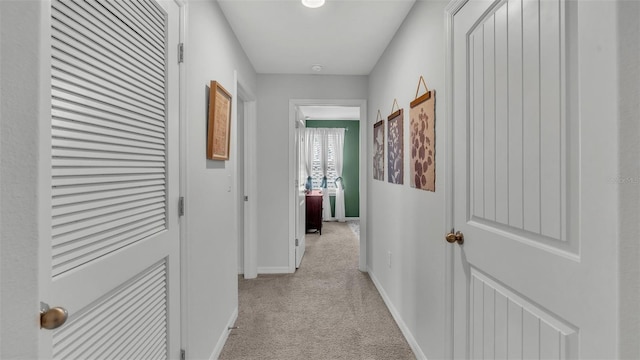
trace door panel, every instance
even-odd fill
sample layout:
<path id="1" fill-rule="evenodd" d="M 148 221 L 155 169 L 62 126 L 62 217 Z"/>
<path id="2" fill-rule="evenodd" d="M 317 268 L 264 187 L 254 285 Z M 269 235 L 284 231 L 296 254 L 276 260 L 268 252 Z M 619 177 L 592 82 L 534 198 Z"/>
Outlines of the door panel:
<path id="1" fill-rule="evenodd" d="M 557 241 L 566 241 L 565 206 L 567 196 L 564 184 L 566 180 L 566 138 L 564 130 L 566 115 L 560 102 L 567 98 L 561 95 L 565 75 L 561 36 L 566 23 L 560 19 L 565 10 L 561 1 L 541 1 L 540 6 L 553 24 L 542 30 L 542 26 L 550 20 L 541 18 L 538 12 L 538 2 L 525 0 L 522 9 L 518 3 L 503 2 L 490 10 L 477 25 L 469 29 L 469 52 L 470 110 L 469 127 L 472 134 L 470 146 L 471 219 L 506 231 L 513 232 L 534 241 L 542 241 L 553 246 L 562 246 Z"/>
<path id="2" fill-rule="evenodd" d="M 295 171 L 296 175 L 295 185 L 296 199 L 295 209 L 296 215 L 296 239 L 298 239 L 298 244 L 296 247 L 296 268 L 299 268 L 306 249 L 305 232 L 306 234 L 306 195 L 305 182 L 306 172 L 305 161 L 306 157 L 305 130 L 304 120 L 301 120 L 296 123 L 296 142 L 295 146 L 296 152 L 296 167 Z M 300 111 L 296 109 L 298 116 Z M 296 118 L 302 118 L 300 115 Z"/>
<path id="3" fill-rule="evenodd" d="M 454 17 L 454 99 L 454 224 L 455 228 L 464 234 L 464 244 L 454 249 L 454 355 L 458 358 L 571 358 L 579 353 L 578 333 L 589 314 L 574 306 L 586 291 L 584 284 L 586 267 L 580 261 L 576 222 L 575 190 L 580 186 L 574 177 L 568 185 L 567 173 L 576 169 L 578 164 L 569 160 L 577 124 L 569 121 L 566 60 L 567 43 L 576 36 L 570 28 L 570 12 L 576 9 L 561 0 L 468 1 Z M 569 123 L 574 127 L 570 134 L 567 129 Z"/>
<path id="4" fill-rule="evenodd" d="M 50 278 L 44 284 L 43 301 L 53 306 L 63 306 L 70 315 L 65 325 L 42 337 L 44 353 L 51 351 L 54 358 L 175 358 L 179 352 L 179 234 L 177 212 L 178 184 L 178 69 L 176 52 L 179 32 L 179 7 L 172 1 L 156 2 L 152 0 L 129 2 L 102 0 L 74 2 L 55 0 L 51 3 L 52 29 L 52 143 Z"/>
<path id="5" fill-rule="evenodd" d="M 554 317 L 554 315 L 540 308 L 512 291 L 507 287 L 475 269 L 471 267 L 470 295 L 471 299 L 470 330 L 470 345 L 472 358 L 479 359 L 507 358 L 512 359 L 522 358 L 559 359 L 564 358 L 568 352 L 570 347 L 576 344 L 578 334 L 572 326 Z"/>

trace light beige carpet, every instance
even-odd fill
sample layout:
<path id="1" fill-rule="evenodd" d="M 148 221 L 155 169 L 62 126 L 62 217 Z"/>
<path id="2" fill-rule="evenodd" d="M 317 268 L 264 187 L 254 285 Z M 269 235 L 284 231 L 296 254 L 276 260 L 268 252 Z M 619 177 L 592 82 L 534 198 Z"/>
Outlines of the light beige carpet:
<path id="1" fill-rule="evenodd" d="M 353 233 L 346 224 L 330 222 L 323 225 L 322 235 L 306 234 L 307 248 L 301 266 L 295 274 L 279 275 L 264 275 L 252 280 L 239 279 L 239 315 L 236 324 L 239 328 L 232 331 L 219 359 L 225 360 L 248 359 L 392 359 L 416 359 L 368 275 L 358 270 L 358 243 Z"/>

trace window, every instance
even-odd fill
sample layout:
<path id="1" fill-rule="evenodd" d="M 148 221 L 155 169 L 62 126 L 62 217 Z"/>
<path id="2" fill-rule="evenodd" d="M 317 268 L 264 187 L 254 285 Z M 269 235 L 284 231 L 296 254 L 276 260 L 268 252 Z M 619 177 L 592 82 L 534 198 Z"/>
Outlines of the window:
<path id="1" fill-rule="evenodd" d="M 337 177 L 336 169 L 335 154 L 334 150 L 335 148 L 335 136 L 329 135 L 328 139 L 327 182 L 327 188 L 331 190 L 331 194 L 336 190 L 335 181 Z M 320 189 L 321 187 L 323 175 L 322 171 L 321 162 L 320 136 L 315 136 L 313 146 L 314 155 L 312 165 L 312 183 L 313 189 Z"/>

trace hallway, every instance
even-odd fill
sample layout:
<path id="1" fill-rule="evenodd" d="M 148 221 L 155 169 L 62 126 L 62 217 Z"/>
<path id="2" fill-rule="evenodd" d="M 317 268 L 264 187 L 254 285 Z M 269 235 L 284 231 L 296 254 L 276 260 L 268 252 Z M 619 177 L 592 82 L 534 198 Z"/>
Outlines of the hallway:
<path id="1" fill-rule="evenodd" d="M 357 270 L 358 264 L 358 241 L 346 223 L 325 222 L 322 236 L 307 233 L 307 249 L 300 268 L 294 274 L 280 275 L 262 275 L 252 280 L 239 279 L 239 315 L 235 325 L 239 328 L 232 331 L 219 359 L 231 360 L 242 359 L 414 359 L 415 357 L 368 275 Z"/>

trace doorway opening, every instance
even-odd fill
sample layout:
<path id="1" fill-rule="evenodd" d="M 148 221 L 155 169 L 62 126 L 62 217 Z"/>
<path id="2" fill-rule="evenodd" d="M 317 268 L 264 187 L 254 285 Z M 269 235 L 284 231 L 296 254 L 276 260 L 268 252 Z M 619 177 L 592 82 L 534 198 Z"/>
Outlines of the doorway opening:
<path id="1" fill-rule="evenodd" d="M 341 176 L 334 174 L 333 177 L 340 177 L 339 182 L 344 188 L 344 219 L 359 232 L 359 270 L 366 271 L 366 132 L 365 120 L 366 116 L 366 100 L 304 100 L 291 99 L 290 104 L 290 155 L 290 173 L 289 180 L 290 190 L 289 212 L 290 224 L 289 269 L 292 274 L 299 265 L 304 254 L 304 236 L 306 228 L 306 208 L 304 192 L 311 186 L 312 190 L 320 190 L 321 176 L 307 184 L 308 171 L 304 160 L 301 151 L 305 129 L 344 129 L 343 163 Z M 330 211 L 325 205 L 323 221 L 334 221 L 336 216 L 335 205 L 336 190 L 335 179 L 327 182 L 328 199 L 324 202 L 330 201 Z M 332 176 L 327 174 L 328 181 Z M 314 147 L 309 143 L 310 148 Z"/>

